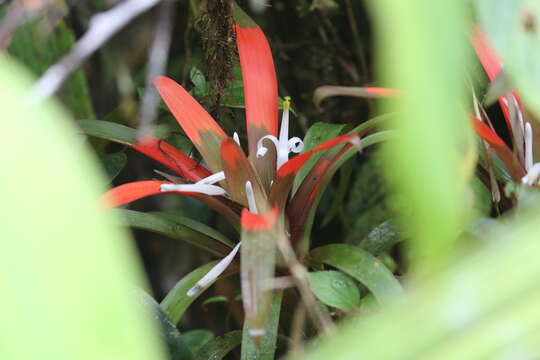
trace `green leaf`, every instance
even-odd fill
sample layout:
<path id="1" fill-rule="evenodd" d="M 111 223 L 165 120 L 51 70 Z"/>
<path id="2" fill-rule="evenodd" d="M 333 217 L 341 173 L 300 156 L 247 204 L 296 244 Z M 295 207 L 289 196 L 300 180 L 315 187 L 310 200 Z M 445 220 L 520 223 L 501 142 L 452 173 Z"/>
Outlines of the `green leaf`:
<path id="1" fill-rule="evenodd" d="M 341 272 L 335 271 L 322 271 L 318 272 L 310 272 L 309 275 L 310 285 L 317 298 L 325 304 L 345 311 L 349 311 L 359 305 L 360 297 L 360 292 L 353 279 Z"/>
<path id="2" fill-rule="evenodd" d="M 119 153 L 105 154 L 99 155 L 102 164 L 103 164 L 106 173 L 110 181 L 114 180 L 122 170 L 125 166 L 127 162 L 127 158 L 126 154 L 122 152 L 117 152 Z"/>
<path id="3" fill-rule="evenodd" d="M 206 305 L 216 303 L 228 303 L 229 301 L 227 297 L 225 296 L 215 296 L 207 299 L 203 302 L 203 305 Z"/>
<path id="4" fill-rule="evenodd" d="M 326 212 L 321 224 L 322 228 L 332 221 L 341 209 L 347 193 L 350 187 L 354 167 L 354 163 L 353 159 L 349 159 L 340 169 L 340 179 L 339 184 L 332 198 L 332 202 L 329 208 Z"/>
<path id="5" fill-rule="evenodd" d="M 386 168 L 386 176 L 396 195 L 393 202 L 400 204 L 399 213 L 410 237 L 408 252 L 408 262 L 415 273 L 427 275 L 458 248 L 459 233 L 467 220 L 468 207 L 463 199 L 469 174 L 464 170 L 464 155 L 474 152 L 467 109 L 462 105 L 468 95 L 462 79 L 466 76 L 467 56 L 470 46 L 464 33 L 470 31 L 469 9 L 467 1 L 449 1 L 437 2 L 422 0 L 407 1 L 383 0 L 373 0 L 366 2 L 370 8 L 379 46 L 378 80 L 386 87 L 398 89 L 405 95 L 382 102 L 381 112 L 397 112 L 388 125 L 400 134 L 383 148 Z M 488 1 L 492 9 L 498 8 L 498 1 Z M 497 23 L 501 30 L 506 31 L 502 24 Z"/>
<path id="6" fill-rule="evenodd" d="M 183 337 L 175 326 L 170 321 L 157 302 L 150 295 L 143 291 L 140 291 L 140 302 L 153 313 L 161 328 L 160 334 L 162 338 L 167 345 L 169 352 L 170 360 L 188 360 L 193 359 L 193 355 Z"/>
<path id="7" fill-rule="evenodd" d="M 204 329 L 197 329 L 181 333 L 182 339 L 187 346 L 193 354 L 197 354 L 202 347 L 207 343 L 213 339 L 214 339 L 214 335 L 211 331 Z"/>
<path id="8" fill-rule="evenodd" d="M 204 291 L 214 283 L 212 281 L 204 290 L 199 292 L 193 296 L 188 296 L 187 293 L 209 270 L 219 262 L 217 261 L 213 261 L 202 266 L 194 270 L 181 279 L 167 295 L 163 300 L 160 305 L 165 313 L 173 324 L 178 324 L 183 315 L 187 309 Z M 227 272 L 226 273 L 221 276 L 225 276 Z"/>
<path id="9" fill-rule="evenodd" d="M 526 103 L 536 114 L 540 116 L 540 102 L 538 98 L 540 91 L 540 62 L 536 59 L 540 58 L 540 34 L 537 27 L 540 16 L 540 4 L 533 0 L 475 0 L 480 25 L 486 32 L 492 45 L 504 63 L 505 71 L 514 85 L 520 89 L 520 93 Z"/>
<path id="10" fill-rule="evenodd" d="M 280 317 L 283 292 L 275 292 L 274 295 L 270 315 L 266 327 L 264 336 L 262 337 L 260 346 L 258 346 L 254 343 L 253 339 L 249 334 L 245 321 L 242 338 L 241 360 L 274 360 L 277 347 L 278 328 Z"/>
<path id="11" fill-rule="evenodd" d="M 221 360 L 231 351 L 237 346 L 241 343 L 242 337 L 242 332 L 238 330 L 232 331 L 225 334 L 221 337 L 218 337 L 206 343 L 197 353 L 195 359 L 198 360 Z"/>
<path id="12" fill-rule="evenodd" d="M 317 122 L 309 128 L 304 138 L 304 146 L 303 153 L 308 152 L 323 142 L 328 140 L 341 134 L 345 126 L 342 124 L 332 124 L 321 122 Z M 294 194 L 315 163 L 322 157 L 325 152 L 320 152 L 315 154 L 314 154 L 298 172 L 293 183 L 292 194 Z"/>
<path id="13" fill-rule="evenodd" d="M 96 120 L 80 120 L 78 123 L 83 133 L 92 136 L 112 141 L 131 146 L 137 144 L 136 135 L 136 130 L 132 128 L 122 125 L 106 121 Z"/>
<path id="14" fill-rule="evenodd" d="M 134 360 L 163 359 L 164 351 L 158 343 L 158 328 L 147 311 L 141 311 L 133 294 L 133 286 L 146 287 L 133 245 L 126 232 L 119 227 L 113 213 L 103 211 L 97 200 L 105 190 L 106 180 L 96 160 L 86 147 L 82 147 L 72 122 L 58 106 L 49 101 L 38 105 L 31 105 L 28 96 L 31 81 L 15 63 L 3 54 L 0 58 L 0 116 L 7 121 L 0 121 L 1 132 L 6 135 L 0 144 L 0 156 L 5 170 L 0 177 L 0 191 L 2 199 L 0 206 L 0 279 L 3 295 L 0 299 L 0 351 L 2 360 L 51 359 L 59 360 L 88 359 L 125 359 Z"/>
<path id="15" fill-rule="evenodd" d="M 335 244 L 317 248 L 311 251 L 310 256 L 312 260 L 330 265 L 348 274 L 356 279 L 369 289 L 381 304 L 391 303 L 401 296 L 403 292 L 401 285 L 381 261 L 364 250 L 354 246 L 343 244 Z"/>
<path id="16" fill-rule="evenodd" d="M 208 92 L 210 87 L 206 80 L 204 75 L 201 70 L 196 67 L 192 67 L 190 74 L 190 79 L 195 86 L 193 90 L 194 96 L 198 98 L 202 98 L 208 95 Z"/>
<path id="17" fill-rule="evenodd" d="M 147 213 L 123 209 L 114 210 L 119 213 L 125 218 L 126 224 L 134 228 L 145 230 L 160 234 L 175 239 L 183 241 L 213 255 L 221 257 L 226 256 L 234 246 L 232 242 L 218 232 L 201 223 L 194 220 L 168 213 L 162 212 L 153 212 Z"/>

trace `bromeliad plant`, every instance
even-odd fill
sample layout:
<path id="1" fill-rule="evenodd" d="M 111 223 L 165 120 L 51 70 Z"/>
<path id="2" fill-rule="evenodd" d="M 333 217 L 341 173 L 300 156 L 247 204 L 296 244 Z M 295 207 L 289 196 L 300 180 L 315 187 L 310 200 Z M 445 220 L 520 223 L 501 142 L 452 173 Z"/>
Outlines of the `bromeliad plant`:
<path id="1" fill-rule="evenodd" d="M 103 137 L 129 146 L 168 167 L 175 175 L 163 174 L 166 180 L 151 180 L 128 183 L 112 189 L 104 196 L 108 207 L 118 207 L 148 196 L 165 193 L 181 194 L 196 198 L 223 216 L 235 228 L 241 231 L 241 240 L 237 245 L 222 242 L 213 254 L 227 255 L 186 291 L 187 296 L 194 297 L 209 286 L 230 264 L 240 249 L 241 255 L 241 284 L 247 327 L 251 336 L 257 339 L 264 335 L 266 322 L 272 301 L 272 281 L 277 260 L 275 248 L 279 242 L 288 255 L 284 258 L 291 259 L 292 247 L 305 256 L 316 206 L 323 190 L 339 167 L 361 148 L 383 140 L 386 134 L 373 138 L 376 134 L 361 140 L 360 136 L 380 121 L 375 119 L 358 127 L 349 133 L 332 138 L 303 153 L 303 141 L 296 137 L 289 138 L 290 99 L 284 101 L 280 130 L 278 135 L 278 101 L 277 80 L 270 48 L 263 31 L 236 6 L 234 7 L 236 40 L 244 83 L 248 155 L 242 150 L 238 134 L 229 137 L 207 112 L 185 89 L 170 78 L 162 77 L 155 79 L 154 85 L 179 124 L 202 156 L 204 164 L 198 162 L 171 145 L 155 137 L 148 137 L 140 141 L 134 138 L 134 130 L 117 124 L 102 122 L 82 122 L 81 126 L 87 134 Z M 322 154 L 309 171 L 291 197 L 295 177 L 308 160 L 318 153 Z M 299 154 L 289 159 L 290 152 Z"/>

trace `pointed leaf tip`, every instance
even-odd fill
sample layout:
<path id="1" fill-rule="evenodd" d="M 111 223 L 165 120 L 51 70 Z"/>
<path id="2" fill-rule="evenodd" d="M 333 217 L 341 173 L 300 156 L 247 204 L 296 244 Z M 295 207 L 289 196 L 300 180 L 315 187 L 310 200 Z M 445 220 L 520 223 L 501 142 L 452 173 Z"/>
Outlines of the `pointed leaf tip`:
<path id="1" fill-rule="evenodd" d="M 194 144 L 202 155 L 206 162 L 213 172 L 217 172 L 221 171 L 220 156 L 220 142 L 228 137 L 221 128 L 200 104 L 180 85 L 170 78 L 164 76 L 160 76 L 153 80 L 153 83 L 163 100 L 186 134 Z"/>
<path id="2" fill-rule="evenodd" d="M 251 213 L 248 209 L 244 208 L 242 212 L 241 219 L 241 224 L 243 229 L 248 230 L 267 230 L 273 227 L 276 222 L 279 212 L 277 204 L 276 204 L 273 209 L 265 213 L 259 214 L 255 214 Z"/>

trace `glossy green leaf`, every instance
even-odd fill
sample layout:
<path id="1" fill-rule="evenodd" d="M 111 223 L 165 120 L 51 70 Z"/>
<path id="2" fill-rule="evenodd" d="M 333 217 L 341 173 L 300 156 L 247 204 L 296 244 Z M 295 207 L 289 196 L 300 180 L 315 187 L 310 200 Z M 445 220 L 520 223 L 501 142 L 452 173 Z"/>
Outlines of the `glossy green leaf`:
<path id="1" fill-rule="evenodd" d="M 127 162 L 127 158 L 126 154 L 122 152 L 117 152 L 119 153 L 105 154 L 99 155 L 101 162 L 103 165 L 108 178 L 111 182 L 123 169 Z"/>
<path id="2" fill-rule="evenodd" d="M 193 354 L 197 354 L 200 349 L 207 343 L 213 339 L 214 339 L 214 335 L 211 331 L 204 329 L 196 329 L 188 331 L 182 333 L 181 337 L 184 342 Z"/>
<path id="3" fill-rule="evenodd" d="M 160 305 L 173 324 L 178 324 L 178 323 L 189 306 L 209 287 L 213 284 L 213 282 L 193 296 L 188 296 L 187 293 L 213 266 L 217 264 L 218 261 L 213 261 L 202 266 L 194 270 L 182 278 L 166 296 L 163 300 Z M 229 267 L 229 270 L 221 276 L 225 276 L 235 270 Z"/>
<path id="4" fill-rule="evenodd" d="M 335 244 L 321 247 L 315 249 L 310 252 L 310 258 L 317 262 L 321 262 L 334 267 L 350 275 L 367 287 L 370 292 L 375 296 L 380 303 L 385 304 L 391 303 L 401 296 L 403 292 L 401 285 L 381 261 L 363 249 L 351 245 L 343 244 Z"/>
<path id="5" fill-rule="evenodd" d="M 170 321 L 157 302 L 150 295 L 143 291 L 140 291 L 140 302 L 150 311 L 154 314 L 154 318 L 159 322 L 161 329 L 160 335 L 163 341 L 167 346 L 169 353 L 170 360 L 188 360 L 193 359 L 193 353 L 187 345 L 183 337 L 175 326 Z"/>
<path id="6" fill-rule="evenodd" d="M 339 183 L 333 194 L 332 198 L 332 202 L 329 208 L 325 213 L 325 215 L 322 221 L 322 227 L 328 225 L 335 217 L 339 212 L 342 207 L 344 202 L 351 183 L 354 167 L 354 160 L 350 159 L 340 168 L 340 176 Z"/>
<path id="7" fill-rule="evenodd" d="M 191 219 L 164 212 L 153 212 L 147 213 L 123 209 L 116 210 L 125 218 L 126 224 L 134 228 L 150 231 L 175 239 L 180 240 L 207 252 L 213 255 L 222 257 L 227 255 L 234 246 L 228 239 L 213 229 L 203 224 Z"/>
<path id="8" fill-rule="evenodd" d="M 271 360 L 275 359 L 275 352 L 277 348 L 278 329 L 281 311 L 283 292 L 275 292 L 274 295 L 270 314 L 265 331 L 265 334 L 262 338 L 259 347 L 255 344 L 251 336 L 249 336 L 248 329 L 245 322 L 242 338 L 241 360 Z"/>
<path id="9" fill-rule="evenodd" d="M 317 272 L 309 272 L 309 279 L 311 288 L 319 300 L 325 304 L 345 311 L 350 311 L 356 306 L 358 306 L 360 301 L 360 292 L 356 284 L 352 278 L 339 271 L 321 271 Z"/>
<path id="10" fill-rule="evenodd" d="M 141 310 L 133 293 L 133 286 L 145 287 L 141 270 L 137 265 L 134 249 L 126 232 L 117 226 L 117 218 L 112 213 L 103 211 L 97 201 L 104 191 L 106 182 L 96 160 L 80 142 L 77 132 L 64 112 L 51 102 L 31 106 L 28 96 L 30 81 L 13 61 L 2 54 L 0 58 L 0 112 L 3 119 L 10 119 L 0 123 L 4 138 L 0 145 L 0 155 L 4 169 L 0 178 L 0 191 L 2 199 L 0 210 L 0 279 L 3 295 L 0 299 L 0 357 L 4 360 L 48 359 L 63 360 L 125 359 L 132 360 L 164 359 L 164 351 L 158 346 L 157 325 L 151 321 L 151 314 Z"/>
<path id="11" fill-rule="evenodd" d="M 220 360 L 224 358 L 227 354 L 240 344 L 242 339 L 242 332 L 238 330 L 232 331 L 225 334 L 221 337 L 217 337 L 211 340 L 204 345 L 197 353 L 195 359 L 198 360 Z"/>

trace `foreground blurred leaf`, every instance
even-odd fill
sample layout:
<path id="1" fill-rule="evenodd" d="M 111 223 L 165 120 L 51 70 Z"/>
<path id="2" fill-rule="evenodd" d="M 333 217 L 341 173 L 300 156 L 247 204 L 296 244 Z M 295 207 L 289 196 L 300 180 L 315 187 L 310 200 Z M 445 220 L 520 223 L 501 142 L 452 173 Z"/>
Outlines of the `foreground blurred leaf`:
<path id="1" fill-rule="evenodd" d="M 450 268 L 432 276 L 402 301 L 380 311 L 372 317 L 353 320 L 337 335 L 306 355 L 309 360 L 342 360 L 354 358 L 387 359 L 534 359 L 540 358 L 540 344 L 537 337 L 540 332 L 540 285 L 537 279 L 540 275 L 540 264 L 538 257 L 540 246 L 537 217 L 539 212 L 537 206 L 532 216 L 518 219 L 490 238 L 487 246 L 468 255 L 460 255 Z M 386 346 L 385 338 L 394 339 L 391 346 Z"/>
<path id="2" fill-rule="evenodd" d="M 472 131 L 466 132 L 469 123 L 465 111 L 465 86 L 463 82 L 467 60 L 466 51 L 468 44 L 464 34 L 468 26 L 468 20 L 465 0 L 435 2 L 427 0 L 396 1 L 391 0 L 374 0 L 366 2 L 370 8 L 375 29 L 379 60 L 378 66 L 380 81 L 386 86 L 400 90 L 405 95 L 385 101 L 383 111 L 397 112 L 388 124 L 400 134 L 385 147 L 386 175 L 398 195 L 393 200 L 410 235 L 409 261 L 413 271 L 423 274 L 427 274 L 447 259 L 456 247 L 459 232 L 466 221 L 468 209 L 464 200 L 466 183 L 470 174 L 462 159 L 472 151 Z"/>
<path id="3" fill-rule="evenodd" d="M 359 304 L 360 300 L 360 293 L 358 288 L 353 279 L 343 273 L 336 271 L 320 271 L 318 272 L 310 272 L 309 275 L 310 285 L 315 295 L 325 304 L 345 311 L 349 311 Z"/>
<path id="4" fill-rule="evenodd" d="M 80 146 L 79 138 L 64 113 L 50 103 L 31 107 L 26 92 L 30 81 L 21 75 L 21 69 L 3 55 L 0 59 L 0 106 L 1 117 L 11 121 L 1 121 L 0 126 L 6 135 L 0 145 L 0 152 L 5 170 L 0 177 L 0 190 L 2 201 L 0 212 L 0 278 L 4 295 L 0 300 L 0 351 L 2 360 L 48 359 L 63 360 L 127 359 L 132 360 L 162 359 L 163 352 L 159 349 L 156 338 L 157 326 L 152 326 L 150 314 L 140 310 L 133 295 L 133 284 L 141 284 L 141 273 L 136 264 L 133 248 L 129 244 L 127 234 L 118 227 L 114 215 L 103 211 L 97 200 L 104 191 L 105 180 L 87 149 Z"/>
<path id="5" fill-rule="evenodd" d="M 232 331 L 223 335 L 222 337 L 218 337 L 208 342 L 203 346 L 200 349 L 197 353 L 195 359 L 198 360 L 220 360 L 224 358 L 228 353 L 241 343 L 242 337 L 242 332 L 238 330 L 236 331 Z"/>
<path id="6" fill-rule="evenodd" d="M 476 6 L 481 27 L 486 31 L 492 44 L 504 63 L 505 70 L 515 86 L 519 89 L 525 101 L 538 116 L 540 115 L 540 103 L 539 99 L 540 91 L 540 61 L 540 34 L 538 30 L 538 22 L 540 18 L 540 4 L 534 0 L 475 0 Z"/>
<path id="7" fill-rule="evenodd" d="M 32 20 L 18 27 L 12 40 L 9 49 L 10 53 L 14 55 L 27 66 L 36 75 L 40 75 L 47 69 L 55 63 L 70 50 L 75 41 L 75 35 L 72 29 L 61 19 L 55 24 L 48 16 L 43 16 L 36 20 Z M 68 79 L 60 92 L 60 96 L 65 102 L 69 109 L 77 119 L 91 119 L 95 118 L 86 78 L 84 71 L 82 69 L 77 71 Z"/>
<path id="8" fill-rule="evenodd" d="M 311 251 L 310 256 L 314 261 L 324 263 L 335 267 L 352 276 L 366 286 L 379 302 L 383 304 L 394 302 L 403 292 L 402 287 L 392 274 L 381 261 L 364 250 L 354 246 L 343 244 L 335 244 L 317 248 Z"/>
<path id="9" fill-rule="evenodd" d="M 168 237 L 186 242 L 213 255 L 221 257 L 226 256 L 234 246 L 228 239 L 213 229 L 203 224 L 191 219 L 164 212 L 155 212 L 147 213 L 130 210 L 118 209 L 117 211 L 125 218 L 127 225 L 136 228 L 154 232 Z"/>

